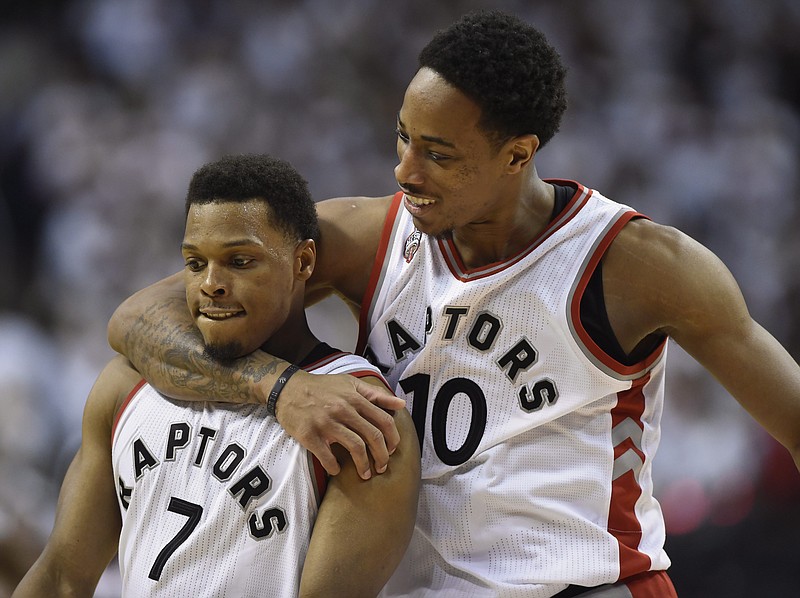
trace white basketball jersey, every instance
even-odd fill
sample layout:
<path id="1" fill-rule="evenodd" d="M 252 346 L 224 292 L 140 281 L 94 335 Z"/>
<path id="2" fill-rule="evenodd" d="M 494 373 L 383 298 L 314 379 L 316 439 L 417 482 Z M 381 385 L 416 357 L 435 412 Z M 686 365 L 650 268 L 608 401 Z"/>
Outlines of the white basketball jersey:
<path id="1" fill-rule="evenodd" d="M 296 597 L 301 571 L 326 480 L 325 473 L 317 461 L 281 428 L 263 405 L 234 405 L 211 402 L 185 402 L 168 400 L 143 381 L 131 393 L 117 417 L 112 437 L 113 466 L 123 523 L 119 545 L 119 559 L 124 597 Z M 347 373 L 359 376 L 380 374 L 362 358 L 327 348 L 325 357 L 303 368 L 316 374 Z"/>
<path id="2" fill-rule="evenodd" d="M 359 347 L 380 368 L 398 395 L 406 399 L 422 443 L 422 484 L 416 529 L 408 553 L 383 592 L 385 596 L 447 595 L 548 597 L 572 584 L 592 586 L 613 582 L 644 570 L 665 569 L 670 563 L 663 549 L 665 533 L 661 510 L 652 494 L 651 461 L 658 445 L 666 348 L 665 342 L 645 361 L 628 368 L 599 350 L 579 320 L 579 302 L 592 271 L 614 236 L 637 213 L 573 182 L 555 181 L 578 189 L 566 207 L 529 247 L 510 259 L 473 270 L 465 269 L 453 243 L 417 233 L 398 193 L 391 205 L 373 274 L 362 308 Z"/>

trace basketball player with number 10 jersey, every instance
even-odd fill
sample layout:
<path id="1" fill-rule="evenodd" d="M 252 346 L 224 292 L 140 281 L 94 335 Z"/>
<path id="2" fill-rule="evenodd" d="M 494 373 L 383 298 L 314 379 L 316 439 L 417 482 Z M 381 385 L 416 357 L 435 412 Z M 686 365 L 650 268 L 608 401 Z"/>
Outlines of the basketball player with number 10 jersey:
<path id="1" fill-rule="evenodd" d="M 665 531 L 661 510 L 653 495 L 650 465 L 659 441 L 666 343 L 662 340 L 635 364 L 623 365 L 596 344 L 583 304 L 591 276 L 607 246 L 626 222 L 642 215 L 574 182 L 547 181 L 557 186 L 556 214 L 548 226 L 527 248 L 507 260 L 471 270 L 464 267 L 452 241 L 418 233 L 399 193 L 392 202 L 361 315 L 360 350 L 379 367 L 399 396 L 407 400 L 422 446 L 422 483 L 416 529 L 406 556 L 385 589 L 385 596 L 421 596 L 439 586 L 470 595 L 493 596 L 525 589 L 525 596 L 551 596 L 571 583 L 594 587 L 670 566 L 663 548 Z"/>

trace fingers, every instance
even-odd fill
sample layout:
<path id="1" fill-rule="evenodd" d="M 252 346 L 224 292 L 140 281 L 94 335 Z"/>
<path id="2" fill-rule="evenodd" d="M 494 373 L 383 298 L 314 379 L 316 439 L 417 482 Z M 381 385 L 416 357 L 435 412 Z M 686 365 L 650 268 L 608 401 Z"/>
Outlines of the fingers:
<path id="1" fill-rule="evenodd" d="M 333 476 L 339 474 L 341 470 L 341 465 L 330 448 L 332 444 L 340 444 L 348 451 L 360 478 L 367 480 L 372 476 L 372 470 L 366 446 L 359 435 L 346 426 L 338 425 L 333 422 L 328 422 L 326 433 L 310 433 L 303 436 L 297 435 L 296 440 L 315 456 L 329 475 Z M 388 453 L 384 445 L 383 451 L 385 455 L 384 462 L 388 464 Z M 386 470 L 386 464 L 384 464 L 379 474 Z"/>
<path id="2" fill-rule="evenodd" d="M 356 378 L 356 388 L 359 393 L 373 404 L 384 409 L 393 411 L 405 408 L 406 404 L 405 400 L 396 396 L 384 387 L 366 383 Z"/>
<path id="3" fill-rule="evenodd" d="M 375 428 L 367 427 L 363 428 L 362 438 L 366 441 L 377 465 L 379 456 L 376 451 L 380 452 L 384 444 L 389 455 L 393 454 L 399 444 L 400 438 L 394 419 L 386 410 L 394 411 L 405 407 L 406 402 L 393 394 L 384 387 L 380 387 L 357 380 L 356 390 L 371 403 L 362 405 L 359 411 L 360 415 Z"/>
<path id="4" fill-rule="evenodd" d="M 330 476 L 335 476 L 340 472 L 341 468 L 336 458 L 332 452 L 329 445 L 324 442 L 309 442 L 309 444 L 303 446 L 315 456 L 322 466 Z"/>
<path id="5" fill-rule="evenodd" d="M 400 442 L 400 436 L 394 418 L 392 414 L 372 404 L 365 404 L 358 410 L 362 419 L 355 421 L 353 426 L 356 431 L 365 441 L 376 464 L 376 469 L 381 474 L 383 470 L 378 467 L 388 464 L 388 456 L 393 454 Z"/>
<path id="6" fill-rule="evenodd" d="M 405 408 L 405 401 L 396 397 L 383 386 L 376 386 L 348 375 L 302 376 L 299 371 L 286 386 L 276 409 L 276 417 L 286 431 L 315 456 L 330 475 L 337 475 L 341 468 L 329 446 L 339 444 L 348 452 L 360 477 L 365 480 L 370 478 L 374 472 L 383 473 L 387 469 L 390 455 L 395 451 L 401 439 L 392 415 L 384 409 L 396 410 Z M 376 377 L 375 384 L 381 384 Z"/>
<path id="7" fill-rule="evenodd" d="M 370 479 L 374 470 L 378 474 L 385 472 L 389 464 L 390 450 L 384 438 L 392 438 L 392 453 L 399 442 L 399 434 L 392 416 L 374 405 L 366 404 L 363 410 L 369 412 L 365 415 L 349 406 L 341 405 L 329 408 L 327 421 L 319 422 L 318 433 L 311 433 L 298 440 L 316 456 L 329 474 L 336 475 L 339 471 L 339 465 L 330 449 L 330 445 L 339 444 L 348 452 L 360 477 L 365 480 Z"/>
<path id="8" fill-rule="evenodd" d="M 337 475 L 341 469 L 341 465 L 337 460 L 330 448 L 331 444 L 339 444 L 349 453 L 359 477 L 366 480 L 373 475 L 366 443 L 362 438 L 367 438 L 375 464 L 375 470 L 379 473 L 385 471 L 388 463 L 389 453 L 383 440 L 383 433 L 367 421 L 349 404 L 344 402 L 327 405 L 318 409 L 303 412 L 303 418 L 297 419 L 290 417 L 289 404 L 285 403 L 277 412 L 278 419 L 286 431 L 317 458 L 329 475 Z M 391 418 L 386 412 L 367 403 L 370 407 Z"/>
<path id="9" fill-rule="evenodd" d="M 349 428 L 343 426 L 337 429 L 336 439 L 332 440 L 331 444 L 336 443 L 341 445 L 349 454 L 360 478 L 367 480 L 372 477 L 372 469 L 367 451 L 367 446 L 364 442 L 359 434 Z M 386 470 L 389 455 L 384 444 L 383 451 L 382 465 L 378 465 L 378 460 L 375 461 L 375 468 L 378 473 L 382 473 Z M 376 430 L 379 435 L 381 433 Z"/>

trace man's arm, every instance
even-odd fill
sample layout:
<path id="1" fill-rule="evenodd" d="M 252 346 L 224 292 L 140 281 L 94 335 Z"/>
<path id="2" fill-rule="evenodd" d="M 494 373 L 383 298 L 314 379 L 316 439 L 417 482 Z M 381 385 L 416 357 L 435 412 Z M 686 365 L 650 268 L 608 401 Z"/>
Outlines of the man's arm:
<path id="1" fill-rule="evenodd" d="M 623 347 L 629 349 L 647 333 L 656 331 L 668 334 L 713 375 L 770 434 L 787 448 L 800 469 L 800 367 L 776 339 L 751 318 L 740 290 L 731 273 L 712 252 L 677 230 L 645 221 L 635 221 L 626 226 L 612 245 L 604 261 L 603 277 L 609 318 Z"/>
<path id="2" fill-rule="evenodd" d="M 400 562 L 410 540 L 416 516 L 420 476 L 420 461 L 419 444 L 408 410 L 402 409 L 395 414 L 401 441 L 385 474 L 366 481 L 359 479 L 345 452 L 341 450 L 339 456 L 343 461 L 342 472 L 330 481 L 315 524 L 301 579 L 300 596 L 306 598 L 349 596 L 376 596 Z M 371 378 L 377 384 L 381 383 L 375 378 Z"/>
<path id="3" fill-rule="evenodd" d="M 113 476 L 111 453 L 111 427 L 118 399 L 138 382 L 139 376 L 118 357 L 109 364 L 99 376 L 87 400 L 83 416 L 81 445 L 67 472 L 60 491 L 54 527 L 45 549 L 15 590 L 13 598 L 52 596 L 91 596 L 103 572 L 116 553 L 121 524 Z"/>
<path id="4" fill-rule="evenodd" d="M 212 359 L 205 354 L 202 336 L 195 326 L 187 306 L 183 274 L 179 272 L 132 295 L 115 311 L 109 323 L 109 341 L 113 349 L 127 357 L 146 380 L 164 394 L 180 400 L 206 400 L 210 395 L 219 401 L 237 403 L 265 403 L 262 382 L 273 383 L 288 364 L 263 352 L 257 352 L 226 365 Z"/>
<path id="5" fill-rule="evenodd" d="M 244 403 L 265 403 L 271 388 L 289 363 L 258 351 L 224 366 L 204 354 L 202 339 L 192 321 L 187 307 L 182 276 L 178 273 L 134 294 L 115 311 L 109 323 L 109 342 L 114 349 L 128 358 L 145 379 L 165 395 L 184 400 L 199 400 L 210 395 L 221 401 Z M 398 435 L 393 418 L 384 411 L 404 408 L 404 402 L 387 391 L 346 375 L 319 377 L 300 371 L 291 378 L 281 393 L 275 415 L 285 430 L 316 456 L 330 475 L 338 474 L 339 465 L 330 448 L 333 443 L 343 446 L 351 455 L 362 478 L 371 475 L 368 450 L 379 473 L 383 471 L 398 442 Z M 343 198 L 318 204 L 322 234 L 321 243 L 329 257 L 319 258 L 307 292 L 316 299 L 336 291 L 353 306 L 365 292 L 389 199 Z"/>

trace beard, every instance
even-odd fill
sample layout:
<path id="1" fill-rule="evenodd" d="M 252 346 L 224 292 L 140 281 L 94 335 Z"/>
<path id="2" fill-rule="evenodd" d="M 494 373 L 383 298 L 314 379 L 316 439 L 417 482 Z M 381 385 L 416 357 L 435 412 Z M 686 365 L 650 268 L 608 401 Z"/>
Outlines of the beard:
<path id="1" fill-rule="evenodd" d="M 447 225 L 443 228 L 438 230 L 432 230 L 428 229 L 419 223 L 416 219 L 412 217 L 412 220 L 417 230 L 423 234 L 434 239 L 443 241 L 452 238 L 452 234 L 454 229 L 454 225 Z"/>
<path id="2" fill-rule="evenodd" d="M 206 344 L 204 350 L 205 355 L 226 365 L 234 361 L 243 355 L 243 348 L 241 344 L 235 341 L 233 341 L 226 343 Z"/>

